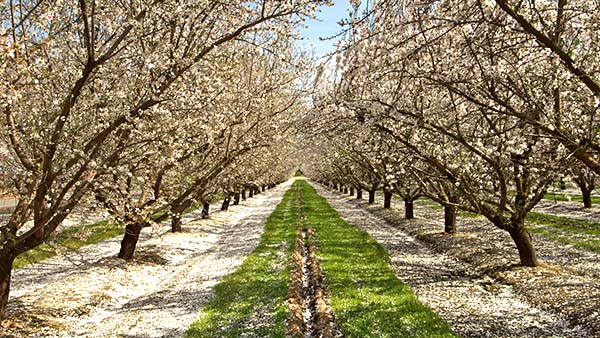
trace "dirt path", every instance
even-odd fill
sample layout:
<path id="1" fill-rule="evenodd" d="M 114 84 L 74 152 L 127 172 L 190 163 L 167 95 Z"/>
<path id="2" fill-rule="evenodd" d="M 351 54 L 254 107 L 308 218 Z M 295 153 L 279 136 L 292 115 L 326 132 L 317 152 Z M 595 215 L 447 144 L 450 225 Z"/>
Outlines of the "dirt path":
<path id="1" fill-rule="evenodd" d="M 297 192 L 295 201 L 296 221 L 296 233 L 295 248 L 292 257 L 293 268 L 288 286 L 287 304 L 291 314 L 287 320 L 288 336 L 293 337 L 316 338 L 333 338 L 344 337 L 335 320 L 324 276 L 317 257 L 318 247 L 315 243 L 314 237 L 315 231 L 307 221 L 307 216 L 303 208 L 304 198 L 300 186 L 296 186 Z"/>
<path id="2" fill-rule="evenodd" d="M 191 213 L 184 218 L 184 233 L 171 234 L 166 226 L 145 229 L 134 260 L 128 263 L 116 258 L 120 238 L 99 243 L 65 256 L 58 256 L 41 263 L 18 270 L 15 274 L 9 312 L 27 321 L 13 323 L 15 337 L 180 337 L 198 315 L 200 307 L 210 298 L 213 286 L 224 276 L 234 271 L 257 245 L 263 230 L 264 223 L 292 182 L 288 181 L 237 206 L 230 207 L 230 211 L 212 213 L 210 220 L 201 220 L 198 213 Z"/>
<path id="3" fill-rule="evenodd" d="M 362 209 L 355 203 L 349 203 L 350 197 L 330 192 L 317 184 L 313 184 L 317 190 L 340 214 L 347 222 L 360 226 L 379 242 L 389 252 L 392 267 L 399 278 L 411 286 L 420 299 L 447 320 L 455 332 L 466 337 L 593 337 L 580 327 L 569 325 L 566 319 L 530 305 L 509 285 L 498 283 L 487 275 L 481 273 L 471 265 L 452 256 L 433 251 L 426 245 L 400 229 L 390 225 L 384 220 Z"/>

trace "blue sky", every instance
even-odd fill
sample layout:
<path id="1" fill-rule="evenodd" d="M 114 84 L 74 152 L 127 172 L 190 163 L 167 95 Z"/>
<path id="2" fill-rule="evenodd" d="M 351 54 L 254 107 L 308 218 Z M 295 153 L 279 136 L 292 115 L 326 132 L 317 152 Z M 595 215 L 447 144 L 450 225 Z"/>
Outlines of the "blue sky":
<path id="1" fill-rule="evenodd" d="M 312 44 L 315 48 L 315 56 L 320 57 L 329 52 L 332 52 L 335 48 L 335 40 L 320 41 L 318 37 L 330 37 L 341 31 L 341 26 L 337 25 L 339 21 L 348 17 L 347 8 L 351 7 L 348 0 L 336 0 L 333 7 L 322 6 L 316 20 L 310 20 L 305 23 L 308 27 L 300 32 L 306 38 L 301 43 L 302 48 L 309 48 L 308 46 Z"/>

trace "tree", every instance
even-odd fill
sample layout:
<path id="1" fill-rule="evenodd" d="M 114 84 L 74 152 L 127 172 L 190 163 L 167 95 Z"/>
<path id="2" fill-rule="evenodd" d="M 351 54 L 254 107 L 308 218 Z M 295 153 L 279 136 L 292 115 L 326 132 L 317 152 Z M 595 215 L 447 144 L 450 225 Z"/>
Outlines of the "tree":
<path id="1" fill-rule="evenodd" d="M 126 225 L 126 231 L 121 245 L 120 258 L 132 259 L 141 229 L 154 221 L 162 220 L 171 215 L 172 231 L 181 231 L 181 216 L 190 206 L 202 202 L 207 217 L 209 203 L 218 186 L 216 182 L 230 165 L 246 154 L 256 151 L 262 151 L 277 141 L 289 126 L 287 120 L 298 108 L 300 93 L 297 89 L 292 89 L 292 85 L 305 71 L 302 67 L 302 56 L 296 57 L 289 48 L 289 41 L 279 38 L 274 42 L 267 39 L 260 45 L 258 41 L 265 38 L 255 33 L 252 45 L 241 43 L 231 44 L 231 48 L 222 47 L 217 54 L 216 60 L 204 60 L 211 67 L 209 75 L 205 69 L 202 74 L 218 85 L 203 83 L 197 79 L 201 75 L 193 71 L 183 77 L 174 87 L 183 86 L 178 92 L 186 93 L 165 103 L 164 107 L 172 121 L 166 124 L 166 129 L 160 137 L 154 137 L 158 154 L 171 154 L 160 161 L 152 160 L 148 172 L 158 173 L 151 184 L 143 183 L 147 180 L 139 180 L 142 185 L 136 189 L 113 182 L 107 185 L 102 199 L 113 213 L 117 213 L 115 206 L 127 212 L 118 216 Z M 107 196 L 115 197 L 116 187 L 123 186 L 124 190 L 120 194 L 124 199 L 107 203 Z M 144 189 L 151 189 L 154 197 L 149 204 L 145 199 Z M 132 171 L 123 170 L 128 173 L 111 177 L 115 178 L 136 176 Z M 153 132 L 160 130 L 157 126 L 167 121 L 156 121 Z M 148 158 L 146 143 L 140 150 Z M 297 61 L 297 67 L 289 68 L 289 62 Z M 125 161 L 123 165 L 128 166 L 138 161 Z M 155 214 L 163 215 L 157 219 L 152 219 Z M 140 132 L 145 138 L 150 132 Z M 196 86 L 189 86 L 189 82 L 196 82 Z M 155 200 L 162 201 L 155 207 Z M 141 196 L 144 200 L 136 201 Z"/>
<path id="2" fill-rule="evenodd" d="M 110 1 L 62 1 L 50 3 L 26 0 L 14 0 L 1 6 L 0 50 L 2 63 L 0 84 L 2 96 L 0 108 L 5 116 L 1 139 L 10 149 L 11 162 L 14 166 L 13 192 L 19 196 L 18 204 L 8 223 L 0 228 L 0 318 L 4 317 L 8 297 L 12 262 L 16 256 L 44 242 L 94 184 L 98 177 L 105 174 L 123 150 L 128 148 L 133 134 L 148 117 L 164 115 L 163 104 L 175 94 L 173 87 L 186 74 L 201 67 L 203 60 L 224 45 L 243 36 L 246 32 L 275 30 L 305 17 L 326 1 L 305 1 L 283 2 L 266 0 L 253 2 L 187 1 L 114 2 Z M 33 220 L 31 228 L 23 229 L 29 218 Z"/>
<path id="3" fill-rule="evenodd" d="M 577 184 L 581 191 L 584 208 L 592 208 L 592 198 L 591 194 L 596 186 L 597 180 L 598 175 L 586 166 L 581 165 L 581 163 L 574 163 L 569 168 L 569 172 L 571 173 L 573 181 Z"/>
<path id="4" fill-rule="evenodd" d="M 524 121 L 519 115 L 542 116 L 538 98 L 550 79 L 546 76 L 537 76 L 539 67 L 550 69 L 551 65 L 542 64 L 528 52 L 529 45 L 515 44 L 515 37 L 500 26 L 492 26 L 480 17 L 473 21 L 472 13 L 479 13 L 473 3 L 450 2 L 438 4 L 406 1 L 396 2 L 378 2 L 370 11 L 371 20 L 358 20 L 360 26 L 352 30 L 358 36 L 349 38 L 340 82 L 331 96 L 348 110 L 355 112 L 354 118 L 371 126 L 408 150 L 431 170 L 420 173 L 422 182 L 444 182 L 436 186 L 441 188 L 453 184 L 458 197 L 452 205 L 486 216 L 495 226 L 508 232 L 514 240 L 522 265 L 534 266 L 538 264 L 534 246 L 524 223 L 526 215 L 541 198 L 562 167 L 567 156 L 565 147 L 554 138 L 547 137 L 543 127 Z M 509 72 L 498 72 L 500 60 L 514 66 L 513 80 L 503 78 Z M 433 196 L 449 192 L 439 189 Z M 445 20 L 453 14 L 456 20 Z M 521 87 L 519 83 L 526 83 L 530 86 Z M 436 184 L 429 184 L 430 192 Z"/>

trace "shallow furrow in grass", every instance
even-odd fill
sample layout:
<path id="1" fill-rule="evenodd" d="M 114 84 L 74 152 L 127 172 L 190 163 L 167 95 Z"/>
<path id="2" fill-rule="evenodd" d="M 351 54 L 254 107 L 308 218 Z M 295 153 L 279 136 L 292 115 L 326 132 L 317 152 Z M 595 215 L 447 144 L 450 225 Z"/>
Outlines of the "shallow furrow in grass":
<path id="1" fill-rule="evenodd" d="M 367 233 L 355 226 L 347 224 L 311 186 L 303 180 L 298 180 L 285 195 L 282 201 L 267 221 L 261 243 L 236 272 L 226 277 L 215 288 L 214 297 L 203 309 L 198 320 L 188 330 L 186 337 L 286 337 L 286 320 L 291 316 L 285 301 L 292 267 L 292 255 L 297 229 L 297 215 L 302 213 L 302 223 L 314 230 L 314 241 L 316 253 L 328 287 L 331 304 L 343 337 L 455 337 L 445 321 L 418 300 L 407 285 L 398 280 L 390 268 L 387 253 Z M 303 197 L 300 203 L 295 203 L 299 195 Z"/>
<path id="2" fill-rule="evenodd" d="M 402 283 L 395 275 L 390 267 L 388 255 L 382 247 L 364 231 L 353 225 L 346 223 L 332 207 L 308 183 L 301 181 L 304 197 L 303 212 L 307 217 L 307 221 L 315 231 L 318 248 L 317 253 L 330 290 L 332 306 L 338 322 L 345 337 L 455 337 L 448 324 L 430 309 L 421 303 L 406 284 Z"/>

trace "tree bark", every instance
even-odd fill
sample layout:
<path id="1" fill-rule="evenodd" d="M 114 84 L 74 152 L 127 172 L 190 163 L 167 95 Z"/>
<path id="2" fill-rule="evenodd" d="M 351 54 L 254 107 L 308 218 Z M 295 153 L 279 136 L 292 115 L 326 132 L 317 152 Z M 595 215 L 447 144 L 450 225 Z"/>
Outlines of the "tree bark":
<path id="1" fill-rule="evenodd" d="M 346 187 L 344 187 L 343 192 L 344 194 L 348 194 L 348 188 Z"/>
<path id="2" fill-rule="evenodd" d="M 246 194 L 246 188 L 244 187 L 241 191 L 241 197 L 244 202 L 247 199 Z"/>
<path id="3" fill-rule="evenodd" d="M 528 231 L 524 228 L 523 224 L 514 224 L 508 231 L 512 238 L 515 243 L 519 253 L 520 262 L 523 266 L 534 267 L 539 265 L 535 249 L 533 245 L 531 236 Z"/>
<path id="4" fill-rule="evenodd" d="M 239 205 L 240 201 L 240 193 L 238 192 L 237 191 L 234 195 L 233 205 Z"/>
<path id="5" fill-rule="evenodd" d="M 362 190 L 361 188 L 357 188 L 357 199 L 362 199 Z"/>
<path id="6" fill-rule="evenodd" d="M 592 191 L 588 189 L 581 189 L 584 206 L 584 208 L 591 208 L 592 206 L 592 199 L 591 195 Z"/>
<path id="7" fill-rule="evenodd" d="M 566 188 L 566 183 L 563 178 L 560 178 L 559 185 L 560 190 L 565 190 Z"/>
<path id="8" fill-rule="evenodd" d="M 375 190 L 369 190 L 368 193 L 369 193 L 369 197 L 368 202 L 369 204 L 373 204 L 375 200 Z"/>
<path id="9" fill-rule="evenodd" d="M 174 232 L 182 232 L 182 226 L 181 221 L 182 215 L 185 211 L 191 204 L 191 201 L 187 201 L 180 204 L 171 208 L 172 213 L 173 215 L 171 219 L 171 231 Z"/>
<path id="10" fill-rule="evenodd" d="M 209 217 L 209 211 L 210 206 L 209 202 L 202 202 L 203 206 L 203 208 L 201 214 L 201 218 L 204 219 L 208 219 Z"/>
<path id="11" fill-rule="evenodd" d="M 413 204 L 414 200 L 412 199 L 406 199 L 404 200 L 405 212 L 405 218 L 408 219 L 413 219 L 414 217 L 414 209 Z"/>
<path id="12" fill-rule="evenodd" d="M 182 232 L 181 215 L 182 214 L 175 214 L 172 216 L 171 223 L 171 232 L 175 233 L 178 232 Z"/>
<path id="13" fill-rule="evenodd" d="M 267 187 L 266 186 L 262 186 L 262 192 L 265 192 Z"/>
<path id="14" fill-rule="evenodd" d="M 354 187 L 350 187 L 349 190 L 349 195 L 352 196 L 354 195 Z"/>
<path id="15" fill-rule="evenodd" d="M 9 254 L 3 254 L 3 257 L 0 258 L 0 321 L 5 320 L 6 313 L 6 309 L 8 304 L 10 289 L 11 275 L 14 258 Z"/>
<path id="16" fill-rule="evenodd" d="M 254 190 L 251 186 L 248 191 L 248 198 L 252 198 L 254 195 Z"/>
<path id="17" fill-rule="evenodd" d="M 444 222 L 445 228 L 445 233 L 455 233 L 456 231 L 456 208 L 455 206 L 451 206 L 446 205 L 444 208 L 445 224 Z"/>
<path id="18" fill-rule="evenodd" d="M 391 208 L 392 192 L 388 191 L 384 191 L 384 208 L 388 209 Z"/>
<path id="19" fill-rule="evenodd" d="M 143 227 L 143 224 L 136 222 L 126 224 L 125 233 L 121 243 L 120 253 L 119 251 L 118 257 L 127 260 L 132 260 L 133 256 L 139 237 L 141 231 Z"/>
<path id="20" fill-rule="evenodd" d="M 224 200 L 221 207 L 221 211 L 227 211 L 229 207 L 231 200 L 231 196 L 227 196 Z"/>

